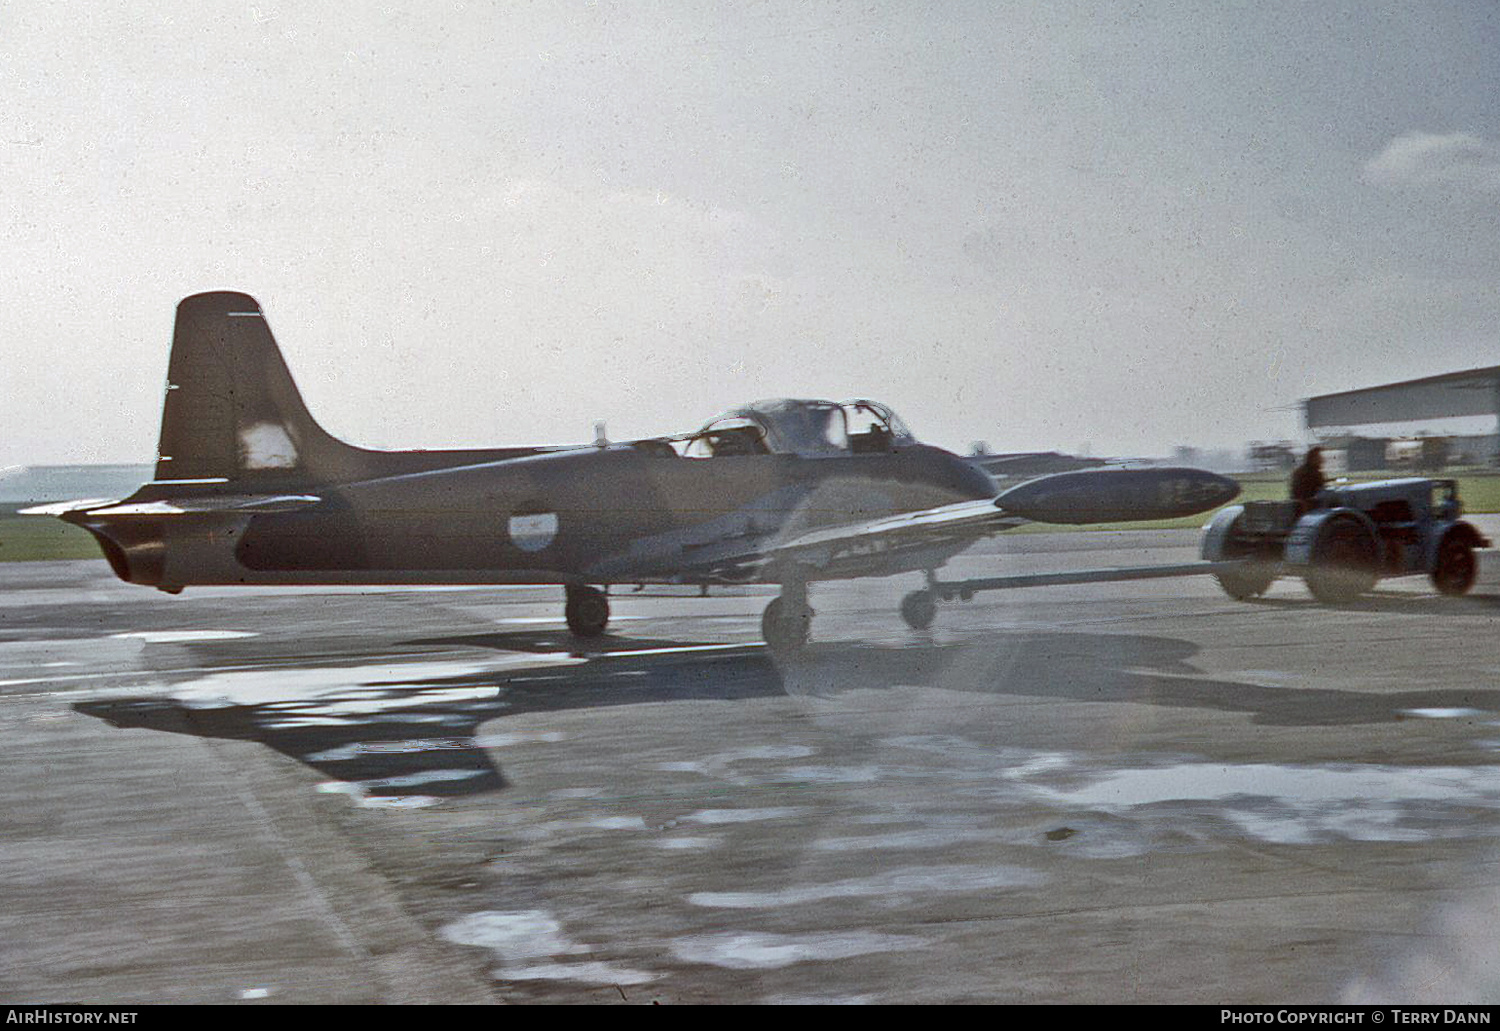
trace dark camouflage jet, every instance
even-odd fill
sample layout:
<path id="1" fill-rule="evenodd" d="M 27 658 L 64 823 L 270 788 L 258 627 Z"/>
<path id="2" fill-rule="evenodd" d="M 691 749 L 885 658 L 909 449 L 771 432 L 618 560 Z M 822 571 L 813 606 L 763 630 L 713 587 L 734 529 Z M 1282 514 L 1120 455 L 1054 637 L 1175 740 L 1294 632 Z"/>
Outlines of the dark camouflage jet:
<path id="1" fill-rule="evenodd" d="M 93 533 L 120 579 L 173 592 L 198 584 L 557 584 L 565 587 L 567 624 L 580 637 L 602 634 L 610 615 L 606 587 L 617 584 L 778 584 L 782 590 L 762 617 L 765 637 L 775 647 L 800 647 L 812 620 L 806 586 L 817 581 L 924 571 L 934 586 L 936 569 L 979 538 L 1032 521 L 1078 523 L 1175 517 L 1208 511 L 1238 494 L 1234 481 L 1193 469 L 1092 470 L 1041 477 L 1000 493 L 988 474 L 954 453 L 920 443 L 888 407 L 872 401 L 776 400 L 747 405 L 688 435 L 586 446 L 389 452 L 354 447 L 331 436 L 308 413 L 255 299 L 241 293 L 217 292 L 189 296 L 178 306 L 155 478 L 125 500 L 70 502 L 28 510 L 58 516 Z M 931 623 L 937 592 L 930 587 L 907 596 L 901 613 L 915 627 Z"/>

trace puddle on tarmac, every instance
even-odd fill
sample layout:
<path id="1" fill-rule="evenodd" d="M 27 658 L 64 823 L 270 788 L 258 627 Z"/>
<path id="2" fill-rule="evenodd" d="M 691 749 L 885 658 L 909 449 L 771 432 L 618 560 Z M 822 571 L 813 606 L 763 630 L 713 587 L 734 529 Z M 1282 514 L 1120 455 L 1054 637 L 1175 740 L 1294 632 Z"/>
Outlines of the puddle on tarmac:
<path id="1" fill-rule="evenodd" d="M 1134 854 L 1174 838 L 1182 846 L 1222 837 L 1227 830 L 1269 842 L 1296 844 L 1333 840 L 1411 841 L 1500 835 L 1500 766 L 1405 766 L 1359 763 L 1308 765 L 1261 763 L 1235 764 L 1182 759 L 1128 768 L 1103 769 L 1083 755 L 990 748 L 950 736 L 888 738 L 886 744 L 948 756 L 958 794 L 983 797 L 993 803 L 1046 806 L 1106 814 L 1110 843 L 1100 852 L 1097 828 L 1070 815 L 1057 820 L 1086 831 L 1046 845 L 1098 857 Z M 870 841 L 864 836 L 830 840 L 829 848 L 855 848 Z M 910 847 L 922 847 L 920 835 Z"/>
<path id="2" fill-rule="evenodd" d="M 912 830 L 897 831 L 876 835 L 850 836 L 819 840 L 811 846 L 814 851 L 843 852 L 874 850 L 914 850 L 940 848 L 972 842 L 993 842 L 996 838 L 996 831 L 989 827 L 949 828 L 931 827 Z"/>
<path id="3" fill-rule="evenodd" d="M 407 739 L 391 741 L 361 741 L 302 756 L 303 760 L 309 762 L 327 762 L 352 761 L 379 755 L 396 754 L 412 754 L 437 751 L 465 751 L 475 748 L 498 748 L 533 742 L 552 743 L 565 739 L 562 733 L 549 731 L 524 731 L 520 732 L 483 735 L 473 738 L 462 737 Z"/>
<path id="4" fill-rule="evenodd" d="M 346 716 L 408 706 L 418 701 L 423 704 L 494 698 L 500 691 L 494 684 L 442 684 L 446 680 L 481 678 L 508 665 L 573 665 L 587 660 L 564 655 L 524 655 L 483 664 L 448 662 L 418 662 L 357 666 L 220 672 L 176 685 L 169 695 L 188 708 L 212 708 L 236 706 L 259 706 L 270 712 Z"/>
<path id="5" fill-rule="evenodd" d="M 632 986 L 647 983 L 657 979 L 660 975 L 615 966 L 599 961 L 564 963 L 549 962 L 529 965 L 509 965 L 497 969 L 492 972 L 495 979 L 510 981 L 541 980 L 562 981 L 576 981 L 600 985 Z"/>
<path id="6" fill-rule="evenodd" d="M 1481 716 L 1486 714 L 1483 710 L 1468 708 L 1416 708 L 1400 710 L 1400 714 L 1423 718 L 1440 719 L 1448 719 Z"/>
<path id="7" fill-rule="evenodd" d="M 361 807 L 377 809 L 413 809 L 434 806 L 441 803 L 442 799 L 434 796 L 420 795 L 370 795 L 361 784 L 353 782 L 331 781 L 318 785 L 317 791 L 327 794 L 342 794 L 347 796 Z"/>
<path id="8" fill-rule="evenodd" d="M 1112 807 L 1135 806 L 1168 801 L 1217 800 L 1239 796 L 1268 797 L 1306 804 L 1341 802 L 1405 800 L 1453 800 L 1463 796 L 1490 806 L 1500 804 L 1500 767 L 1405 767 L 1370 765 L 1324 766 L 1297 766 L 1266 764 L 1183 763 L 1164 767 L 1118 770 L 1102 774 L 1085 786 L 1056 790 L 1033 785 L 1031 789 L 1068 802 Z"/>
<path id="9" fill-rule="evenodd" d="M 715 837 L 666 837 L 653 841 L 654 846 L 663 850 L 676 851 L 711 849 L 716 848 L 722 843 L 722 839 Z"/>
<path id="10" fill-rule="evenodd" d="M 1364 764 L 1308 766 L 1193 762 L 1099 773 L 1078 771 L 1087 781 L 1063 787 L 1028 782 L 1026 792 L 1051 803 L 1117 812 L 1196 806 L 1200 816 L 1225 820 L 1249 836 L 1276 843 L 1299 844 L 1334 839 L 1397 841 L 1418 841 L 1438 837 L 1490 835 L 1498 831 L 1495 820 L 1476 820 L 1474 808 L 1500 810 L 1500 767 L 1406 767 Z M 1210 812 L 1201 811 L 1205 803 L 1214 806 Z"/>
<path id="11" fill-rule="evenodd" d="M 320 792 L 331 794 L 346 794 L 365 808 L 420 808 L 438 804 L 442 799 L 427 795 L 406 795 L 393 793 L 393 789 L 411 788 L 439 784 L 451 785 L 489 775 L 489 770 L 457 769 L 448 770 L 438 769 L 382 778 L 356 781 L 328 781 L 317 786 Z"/>
<path id="12" fill-rule="evenodd" d="M 208 641 L 237 639 L 260 636 L 253 632 L 228 630 L 205 630 L 148 631 L 127 632 L 110 635 L 111 639 L 132 640 L 139 640 L 146 643 L 195 643 Z"/>
<path id="13" fill-rule="evenodd" d="M 775 969 L 803 962 L 836 960 L 883 952 L 906 952 L 925 947 L 926 942 L 918 937 L 861 932 L 790 935 L 759 932 L 731 932 L 678 939 L 672 945 L 673 955 L 679 960 L 739 970 Z"/>
<path id="14" fill-rule="evenodd" d="M 570 656 L 524 656 L 482 664 L 447 662 L 417 662 L 359 666 L 219 672 L 175 685 L 167 695 L 185 708 L 206 710 L 253 706 L 256 725 L 266 730 L 290 730 L 381 723 L 419 723 L 438 726 L 465 726 L 474 721 L 463 712 L 437 713 L 411 711 L 417 707 L 445 706 L 466 711 L 494 712 L 506 705 L 498 700 L 502 693 L 503 667 L 516 664 L 569 665 L 584 661 Z"/>
<path id="15" fill-rule="evenodd" d="M 859 898 L 875 898 L 887 903 L 915 894 L 981 891 L 1034 886 L 1047 880 L 1045 875 L 1020 867 L 1000 865 L 987 866 L 948 865 L 899 869 L 870 877 L 835 882 L 795 886 L 776 891 L 752 892 L 698 892 L 687 896 L 690 904 L 705 908 L 748 909 L 774 909 L 822 901 Z"/>
<path id="16" fill-rule="evenodd" d="M 491 974 L 498 980 L 571 980 L 594 984 L 637 985 L 655 980 L 659 975 L 595 960 L 562 960 L 558 958 L 588 955 L 594 951 L 592 947 L 572 940 L 564 932 L 561 924 L 546 910 L 509 911 L 486 911 L 471 914 L 442 928 L 442 936 L 453 943 L 491 949 L 500 965 Z"/>
<path id="17" fill-rule="evenodd" d="M 699 810 L 683 818 L 682 822 L 692 822 L 702 824 L 715 825 L 787 818 L 804 814 L 808 811 L 806 807 L 770 807 L 763 808 Z"/>

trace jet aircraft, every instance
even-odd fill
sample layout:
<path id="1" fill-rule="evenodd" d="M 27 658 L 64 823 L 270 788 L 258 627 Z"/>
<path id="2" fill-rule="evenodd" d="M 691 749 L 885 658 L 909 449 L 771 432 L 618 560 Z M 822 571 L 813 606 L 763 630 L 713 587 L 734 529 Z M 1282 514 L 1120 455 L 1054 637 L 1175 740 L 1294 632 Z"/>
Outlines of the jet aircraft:
<path id="1" fill-rule="evenodd" d="M 1197 469 L 1092 469 L 1040 477 L 998 493 L 991 476 L 955 453 L 920 443 L 889 407 L 873 401 L 773 400 L 746 405 L 684 435 L 591 445 L 467 450 L 378 451 L 350 445 L 324 431 L 306 409 L 256 300 L 242 293 L 214 292 L 186 297 L 177 310 L 154 479 L 125 499 L 67 502 L 30 509 L 89 529 L 120 579 L 173 593 L 194 585 L 378 584 L 555 584 L 564 587 L 566 623 L 582 638 L 604 633 L 609 617 L 608 587 L 625 584 L 779 584 L 761 620 L 764 637 L 776 649 L 795 649 L 806 642 L 812 617 L 807 585 L 820 581 L 923 571 L 930 585 L 905 597 L 901 615 L 915 628 L 930 624 L 939 594 L 936 570 L 979 538 L 1030 522 L 1081 523 L 1177 517 L 1214 509 L 1239 493 L 1234 481 Z"/>

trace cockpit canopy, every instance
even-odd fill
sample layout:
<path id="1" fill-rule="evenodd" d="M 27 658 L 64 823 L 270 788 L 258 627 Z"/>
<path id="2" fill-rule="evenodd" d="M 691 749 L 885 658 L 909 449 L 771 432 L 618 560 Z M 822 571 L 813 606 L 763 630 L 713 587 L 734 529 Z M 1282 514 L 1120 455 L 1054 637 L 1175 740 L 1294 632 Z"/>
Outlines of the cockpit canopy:
<path id="1" fill-rule="evenodd" d="M 817 400 L 779 399 L 755 402 L 719 416 L 690 438 L 683 454 L 688 457 L 715 457 L 750 454 L 785 454 L 803 457 L 826 457 L 856 454 L 887 453 L 897 447 L 915 444 L 916 439 L 891 409 L 877 402 L 860 399 L 839 403 Z"/>

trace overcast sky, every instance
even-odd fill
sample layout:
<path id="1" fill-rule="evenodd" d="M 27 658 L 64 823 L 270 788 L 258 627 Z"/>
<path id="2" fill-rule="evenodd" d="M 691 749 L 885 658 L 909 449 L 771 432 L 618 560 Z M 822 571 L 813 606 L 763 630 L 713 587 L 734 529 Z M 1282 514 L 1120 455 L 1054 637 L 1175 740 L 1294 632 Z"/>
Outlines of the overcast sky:
<path id="1" fill-rule="evenodd" d="M 257 296 L 314 413 L 330 431 L 370 447 L 427 447 L 587 442 L 597 419 L 618 439 L 688 430 L 741 401 L 768 396 L 879 397 L 933 444 L 1145 455 L 1300 434 L 1296 402 L 1309 395 L 1500 362 L 1500 7 L 1488 0 L 1116 4 L 801 2 L 230 3 L 3 0 L 0 28 L 0 465 L 153 459 L 175 302 L 194 291 L 235 288 Z"/>

